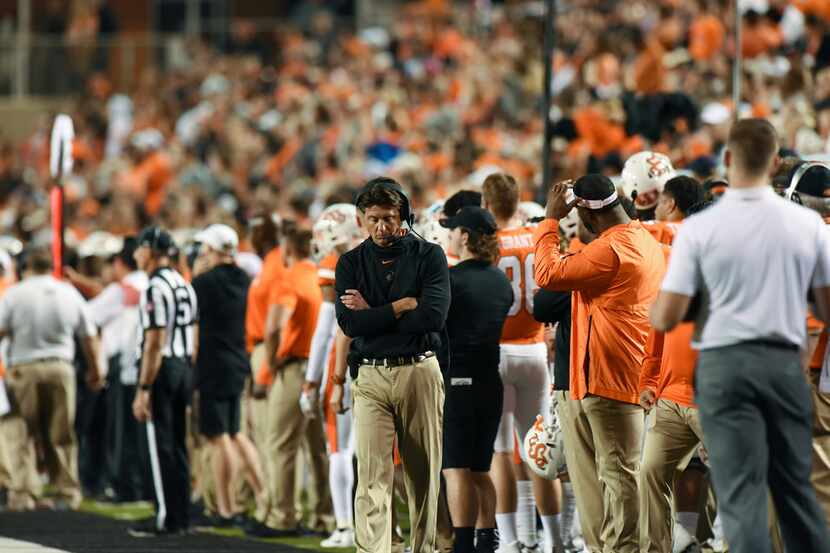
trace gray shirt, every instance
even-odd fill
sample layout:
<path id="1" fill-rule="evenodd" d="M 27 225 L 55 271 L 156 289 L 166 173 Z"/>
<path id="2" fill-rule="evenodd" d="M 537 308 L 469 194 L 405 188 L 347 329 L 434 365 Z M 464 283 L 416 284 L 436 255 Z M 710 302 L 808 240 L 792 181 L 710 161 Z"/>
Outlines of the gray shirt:
<path id="1" fill-rule="evenodd" d="M 697 320 L 693 346 L 701 350 L 732 345 L 749 340 L 771 340 L 804 347 L 806 339 L 807 294 L 810 289 L 830 286 L 830 236 L 826 225 L 817 213 L 779 197 L 769 186 L 744 189 L 730 188 L 715 205 L 685 220 L 673 244 L 668 270 L 661 290 L 693 297 L 701 291 L 707 300 Z"/>
<path id="2" fill-rule="evenodd" d="M 87 337 L 96 335 L 96 328 L 86 303 L 74 287 L 49 275 L 29 277 L 9 288 L 0 301 L 0 331 L 9 333 L 9 364 L 12 366 L 48 358 L 57 358 L 72 362 L 75 356 L 75 337 Z"/>

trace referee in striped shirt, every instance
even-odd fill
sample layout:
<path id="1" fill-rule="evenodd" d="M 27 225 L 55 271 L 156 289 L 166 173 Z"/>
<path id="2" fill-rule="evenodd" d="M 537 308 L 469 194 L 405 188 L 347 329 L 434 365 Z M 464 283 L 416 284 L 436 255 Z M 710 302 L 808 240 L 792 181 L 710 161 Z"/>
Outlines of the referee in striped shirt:
<path id="1" fill-rule="evenodd" d="M 138 389 L 133 405 L 133 412 L 138 421 L 146 423 L 149 456 L 148 463 L 152 476 L 156 512 L 155 516 L 130 530 L 131 536 L 148 537 L 186 532 L 189 526 L 190 476 L 186 446 L 186 410 L 191 394 L 192 364 L 196 357 L 197 331 L 197 300 L 193 289 L 173 267 L 172 262 L 177 250 L 171 234 L 157 227 L 150 227 L 141 232 L 134 257 L 139 268 L 149 275 L 149 287 L 141 297 L 140 306 L 142 332 Z"/>

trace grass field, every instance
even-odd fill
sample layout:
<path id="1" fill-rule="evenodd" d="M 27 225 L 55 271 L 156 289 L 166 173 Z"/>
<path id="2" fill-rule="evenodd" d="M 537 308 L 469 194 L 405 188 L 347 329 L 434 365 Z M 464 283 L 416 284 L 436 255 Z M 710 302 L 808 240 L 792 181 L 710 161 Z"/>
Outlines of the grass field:
<path id="1" fill-rule="evenodd" d="M 85 499 L 80 510 L 87 512 L 119 520 L 132 521 L 152 516 L 152 506 L 145 502 L 140 503 L 120 504 L 104 503 Z M 267 543 L 277 543 L 304 549 L 315 551 L 338 553 L 353 551 L 353 549 L 324 549 L 319 546 L 321 538 L 317 536 L 260 540 Z M 207 532 L 229 537 L 243 537 L 243 533 L 237 529 L 215 529 Z M 405 506 L 399 503 L 397 507 L 401 526 L 408 527 L 408 517 Z"/>

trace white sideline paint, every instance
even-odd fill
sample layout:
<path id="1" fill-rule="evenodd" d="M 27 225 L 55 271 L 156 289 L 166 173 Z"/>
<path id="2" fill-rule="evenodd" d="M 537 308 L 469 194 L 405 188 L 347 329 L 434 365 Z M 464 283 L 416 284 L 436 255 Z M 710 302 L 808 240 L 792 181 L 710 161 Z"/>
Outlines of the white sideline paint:
<path id="1" fill-rule="evenodd" d="M 4 553 L 69 553 L 65 551 L 47 547 L 34 543 L 10 539 L 0 536 L 0 550 Z"/>

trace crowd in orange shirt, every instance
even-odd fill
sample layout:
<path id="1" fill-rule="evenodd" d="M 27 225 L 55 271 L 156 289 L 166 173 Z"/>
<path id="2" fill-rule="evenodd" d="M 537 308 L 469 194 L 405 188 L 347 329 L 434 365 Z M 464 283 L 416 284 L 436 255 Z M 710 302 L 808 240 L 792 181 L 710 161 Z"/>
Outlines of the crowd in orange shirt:
<path id="1" fill-rule="evenodd" d="M 78 90 L 72 113 L 77 131 L 74 174 L 66 180 L 70 241 L 82 239 L 95 229 L 121 234 L 134 232 L 152 218 L 172 229 L 199 228 L 216 220 L 241 226 L 256 206 L 267 204 L 293 219 L 310 221 L 329 195 L 381 172 L 400 178 L 418 209 L 479 179 L 477 172 L 496 166 L 516 176 L 525 200 L 536 197 L 540 180 L 542 122 L 538 112 L 542 89 L 541 19 L 523 4 L 450 9 L 446 2 L 410 3 L 390 27 L 354 32 L 346 25 L 305 33 L 296 28 L 250 30 L 261 42 L 275 46 L 266 61 L 255 54 L 222 53 L 196 41 L 188 44 L 186 62 L 174 71 L 148 66 L 131 90 L 116 90 L 105 74 L 93 74 L 85 90 Z M 558 14 L 554 58 L 554 179 L 594 172 L 619 175 L 621 160 L 644 148 L 667 153 L 676 167 L 704 167 L 697 176 L 707 178 L 717 164 L 726 126 L 735 111 L 770 116 L 787 145 L 803 154 L 824 152 L 830 133 L 830 43 L 828 2 L 816 0 L 770 0 L 767 13 L 745 12 L 741 50 L 746 58 L 742 104 L 731 105 L 731 59 L 735 51 L 732 3 L 717 1 L 602 2 L 578 0 Z M 47 215 L 43 195 L 49 184 L 47 171 L 49 122 L 45 117 L 38 129 L 22 143 L 6 143 L 0 156 L 0 233 L 45 239 Z"/>

